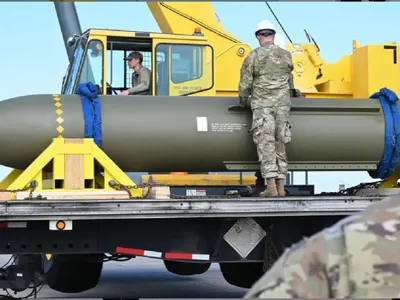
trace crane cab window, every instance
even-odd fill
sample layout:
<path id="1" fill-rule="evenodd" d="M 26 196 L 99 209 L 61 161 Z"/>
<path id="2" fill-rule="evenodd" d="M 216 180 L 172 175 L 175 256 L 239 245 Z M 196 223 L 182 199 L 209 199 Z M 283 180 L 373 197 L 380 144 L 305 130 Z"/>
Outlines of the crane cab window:
<path id="1" fill-rule="evenodd" d="M 103 88 L 103 43 L 99 40 L 92 40 L 88 41 L 87 37 L 82 37 L 78 42 L 75 49 L 74 58 L 63 83 L 62 93 L 67 94 L 73 94 L 80 83 L 84 83 L 93 82 L 97 87 L 99 92 L 102 93 Z"/>
<path id="2" fill-rule="evenodd" d="M 88 45 L 87 51 L 83 65 L 81 69 L 81 73 L 79 83 L 83 83 L 92 82 L 97 86 L 99 93 L 103 93 L 103 43 L 99 40 L 91 40 Z"/>
<path id="3" fill-rule="evenodd" d="M 133 70 L 129 68 L 126 61 L 124 59 L 133 51 L 140 52 L 143 56 L 143 60 L 142 65 L 148 68 L 152 71 L 152 44 L 150 39 L 128 39 L 108 37 L 107 48 L 107 89 L 106 94 L 113 95 L 118 94 L 122 91 L 132 87 L 132 78 Z"/>
<path id="4" fill-rule="evenodd" d="M 209 45 L 167 44 L 159 44 L 156 48 L 156 95 L 166 95 L 170 96 L 187 95 L 213 88 L 213 50 Z"/>

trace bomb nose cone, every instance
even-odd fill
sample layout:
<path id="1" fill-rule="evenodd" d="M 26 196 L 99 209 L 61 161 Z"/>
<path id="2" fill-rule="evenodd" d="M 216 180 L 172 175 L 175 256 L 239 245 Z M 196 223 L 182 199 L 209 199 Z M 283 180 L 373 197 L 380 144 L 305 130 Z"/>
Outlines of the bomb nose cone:
<path id="1" fill-rule="evenodd" d="M 5 100 L 0 102 L 0 164 L 17 169 L 24 169 L 51 143 L 52 139 L 58 136 L 57 127 L 65 124 L 57 122 L 57 118 L 61 116 L 56 113 L 65 110 L 64 103 L 57 104 L 52 95 L 29 95 L 27 96 L 17 97 Z"/>
<path id="2" fill-rule="evenodd" d="M 36 101 L 42 99 L 43 95 L 37 95 L 33 96 L 26 96 L 13 98 L 0 102 L 0 164 L 11 167 L 20 169 L 25 167 L 36 158 L 32 153 L 39 153 L 45 149 L 46 145 L 42 138 L 38 138 L 43 131 L 52 126 L 54 132 L 54 126 L 55 120 L 50 118 L 51 113 L 49 113 L 52 109 L 54 115 L 54 110 L 49 99 L 47 100 L 48 104 L 43 106 L 44 101 Z"/>

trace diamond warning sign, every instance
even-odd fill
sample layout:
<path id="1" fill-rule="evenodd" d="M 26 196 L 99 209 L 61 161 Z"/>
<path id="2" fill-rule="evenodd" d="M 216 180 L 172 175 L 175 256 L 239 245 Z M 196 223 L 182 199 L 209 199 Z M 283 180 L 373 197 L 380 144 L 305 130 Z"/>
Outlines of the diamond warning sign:
<path id="1" fill-rule="evenodd" d="M 242 218 L 244 219 L 239 219 L 223 237 L 226 242 L 240 255 L 244 258 L 248 256 L 251 251 L 258 245 L 261 240 L 265 237 L 266 233 L 262 227 L 252 218 Z"/>

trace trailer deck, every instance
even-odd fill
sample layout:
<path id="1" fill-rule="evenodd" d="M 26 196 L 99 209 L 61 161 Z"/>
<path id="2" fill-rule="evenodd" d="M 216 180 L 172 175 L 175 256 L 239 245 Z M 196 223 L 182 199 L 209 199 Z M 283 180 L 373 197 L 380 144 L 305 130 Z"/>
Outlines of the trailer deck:
<path id="1" fill-rule="evenodd" d="M 264 198 L 230 198 L 224 199 L 218 198 L 196 199 L 169 199 L 161 200 L 157 199 L 123 200 L 32 200 L 23 201 L 17 200 L 0 202 L 0 221 L 61 220 L 59 219 L 74 220 L 125 219 L 152 219 L 175 218 L 256 217 L 333 215 L 347 215 L 364 209 L 369 205 L 379 201 L 386 196 L 340 196 L 306 197 L 302 196 L 270 199 Z"/>

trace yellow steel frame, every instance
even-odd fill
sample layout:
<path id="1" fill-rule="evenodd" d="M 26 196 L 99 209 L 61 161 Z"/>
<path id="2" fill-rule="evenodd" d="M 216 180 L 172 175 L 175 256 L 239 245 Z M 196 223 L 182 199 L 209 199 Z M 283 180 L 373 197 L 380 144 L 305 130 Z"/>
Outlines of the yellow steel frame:
<path id="1" fill-rule="evenodd" d="M 135 184 L 105 153 L 95 144 L 93 139 L 85 138 L 81 144 L 65 144 L 65 138 L 55 138 L 52 142 L 24 171 L 20 170 L 13 170 L 0 184 L 0 189 L 14 190 L 28 188 L 32 182 L 36 183 L 35 191 L 70 192 L 75 191 L 116 191 L 106 183 L 113 181 L 123 185 L 135 186 Z M 84 180 L 92 180 L 94 183 L 91 188 L 73 189 L 55 188 L 55 180 L 65 180 L 65 159 L 66 155 L 83 155 L 83 172 Z M 44 184 L 44 176 L 46 173 L 43 169 L 52 161 L 53 173 L 50 185 Z M 103 168 L 104 180 L 98 175 L 96 176 L 94 170 L 96 160 Z M 143 189 L 130 189 L 131 195 L 135 197 L 143 195 Z M 15 193 L 12 193 L 12 199 L 15 199 Z M 104 184 L 99 184 L 101 178 Z"/>
<path id="2" fill-rule="evenodd" d="M 23 172 L 23 170 L 15 169 L 13 169 L 0 183 L 0 189 L 6 189 L 20 176 Z"/>
<path id="3" fill-rule="evenodd" d="M 385 181 L 381 184 L 379 188 L 384 189 L 396 188 L 398 189 L 400 188 L 398 183 L 400 179 L 400 168 L 396 169 L 394 173 Z"/>

